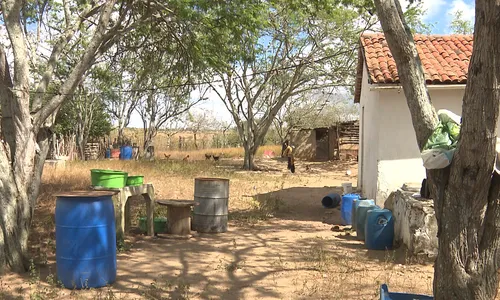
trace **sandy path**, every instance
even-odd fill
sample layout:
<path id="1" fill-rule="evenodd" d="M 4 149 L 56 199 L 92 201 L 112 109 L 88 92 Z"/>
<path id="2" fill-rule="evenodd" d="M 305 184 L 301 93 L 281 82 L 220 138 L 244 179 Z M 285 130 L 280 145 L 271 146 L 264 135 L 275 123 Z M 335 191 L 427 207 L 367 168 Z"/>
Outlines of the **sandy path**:
<path id="1" fill-rule="evenodd" d="M 340 182 L 350 181 L 356 184 L 356 178 L 345 176 L 346 167 L 356 171 L 351 165 L 331 169 L 322 164 L 299 164 L 297 175 L 287 175 L 281 163 L 267 160 L 266 167 L 278 169 L 275 173 L 266 172 L 265 182 L 260 184 L 258 180 L 236 179 L 231 184 L 244 187 L 238 191 L 238 197 L 253 197 L 259 201 L 277 200 L 277 209 L 267 218 L 254 217 L 255 212 L 251 210 L 238 212 L 236 220 L 230 222 L 229 232 L 221 234 L 195 234 L 190 240 L 172 240 L 163 235 L 153 238 L 137 235 L 129 235 L 130 249 L 118 255 L 118 278 L 111 288 L 71 293 L 67 290 L 52 288 L 44 280 L 49 272 L 55 272 L 54 256 L 49 256 L 47 266 L 41 268 L 40 282 L 31 286 L 27 283 L 29 275 L 24 278 L 11 274 L 0 278 L 0 298 L 14 298 L 19 292 L 44 294 L 47 299 L 85 298 L 90 299 L 315 299 L 377 299 L 377 288 L 382 283 L 388 283 L 393 291 L 428 293 L 432 292 L 432 265 L 413 264 L 402 251 L 367 251 L 361 242 L 342 232 L 331 232 L 332 224 L 340 224 L 340 213 L 338 209 L 325 210 L 321 205 L 321 197 L 333 191 L 340 192 Z M 272 175 L 281 180 L 279 188 L 271 185 Z"/>

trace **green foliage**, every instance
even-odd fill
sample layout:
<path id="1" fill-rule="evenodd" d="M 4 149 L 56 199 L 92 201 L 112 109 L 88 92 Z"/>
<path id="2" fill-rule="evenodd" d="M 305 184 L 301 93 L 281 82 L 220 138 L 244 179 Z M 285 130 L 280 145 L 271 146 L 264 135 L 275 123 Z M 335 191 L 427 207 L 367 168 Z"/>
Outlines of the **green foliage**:
<path id="1" fill-rule="evenodd" d="M 240 147 L 242 143 L 241 140 L 241 139 L 237 131 L 238 130 L 232 129 L 234 130 L 231 130 L 226 133 L 227 145 L 229 147 Z"/>
<path id="2" fill-rule="evenodd" d="M 423 8 L 422 3 L 418 1 L 419 2 L 413 2 L 408 5 L 404 13 L 404 17 L 407 24 L 410 28 L 413 34 L 417 33 L 420 34 L 431 34 L 435 24 L 423 23 L 422 16 L 427 12 Z"/>
<path id="3" fill-rule="evenodd" d="M 354 82 L 359 35 L 376 23 L 376 18 L 364 7 L 365 1 L 352 1 L 348 2 L 335 1 L 275 0 L 266 2 L 268 6 L 264 13 L 266 21 L 261 28 L 247 34 L 242 43 L 237 46 L 244 55 L 227 69 L 215 69 L 219 79 L 224 82 L 225 94 L 218 94 L 231 113 L 240 134 L 240 138 L 247 152 L 254 151 L 261 145 L 270 139 L 275 139 L 272 134 L 267 134 L 271 124 L 282 107 L 288 101 L 300 101 L 307 92 L 320 90 L 327 91 L 337 86 L 349 85 Z M 253 168 L 245 164 L 245 168 Z M 218 88 L 212 85 L 216 92 Z"/>
<path id="4" fill-rule="evenodd" d="M 451 21 L 450 25 L 450 29 L 452 33 L 459 34 L 465 34 L 463 35 L 473 34 L 474 28 L 474 26 L 472 22 L 463 18 L 463 13 L 461 10 L 457 10 L 454 14 L 453 20 Z"/>
<path id="5" fill-rule="evenodd" d="M 81 113 L 79 106 L 75 104 L 79 99 L 75 97 L 63 104 L 56 118 L 54 126 L 54 133 L 61 135 L 68 135 L 75 134 L 77 130 L 77 124 L 78 114 Z M 110 121 L 110 117 L 107 113 L 101 100 L 97 102 L 93 109 L 93 120 L 88 133 L 88 137 L 91 139 L 97 139 L 109 135 L 112 129 L 112 125 Z"/>

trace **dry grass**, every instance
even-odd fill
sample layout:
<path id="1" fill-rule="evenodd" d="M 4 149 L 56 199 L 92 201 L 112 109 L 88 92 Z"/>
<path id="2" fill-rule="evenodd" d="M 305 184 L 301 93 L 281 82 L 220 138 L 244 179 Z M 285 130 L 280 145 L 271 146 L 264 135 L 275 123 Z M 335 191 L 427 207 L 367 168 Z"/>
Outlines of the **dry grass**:
<path id="1" fill-rule="evenodd" d="M 164 159 L 165 155 L 169 155 L 170 159 L 181 160 L 187 156 L 185 155 L 189 155 L 189 160 L 205 160 L 205 154 L 220 156 L 222 158 L 244 158 L 244 152 L 243 148 L 216 148 L 214 149 L 205 149 L 190 151 L 189 152 L 183 151 L 160 151 L 156 153 L 158 159 Z M 270 146 L 263 146 L 258 149 L 256 157 L 262 157 L 265 150 L 266 151 L 273 151 L 277 157 L 281 152 L 281 146 L 277 145 Z"/>
<path id="2" fill-rule="evenodd" d="M 174 299 L 249 299 L 238 294 L 225 294 L 229 290 L 247 289 L 254 284 L 263 284 L 270 289 L 276 288 L 290 296 L 286 299 L 377 299 L 379 285 L 383 282 L 388 283 L 392 289 L 428 293 L 432 290 L 432 280 L 429 276 L 429 269 L 424 269 L 407 258 L 403 261 L 392 252 L 378 253 L 378 259 L 365 255 L 366 251 L 355 250 L 360 245 L 341 233 L 337 236 L 318 222 L 294 221 L 287 216 L 295 216 L 297 209 L 289 207 L 293 191 L 287 194 L 277 193 L 292 188 L 302 188 L 308 186 L 323 187 L 322 176 L 334 176 L 330 173 L 296 175 L 292 176 L 283 172 L 242 172 L 230 161 L 215 162 L 202 160 L 189 162 L 158 160 L 154 161 L 113 161 L 67 162 L 66 167 L 48 168 L 44 171 L 42 188 L 32 227 L 31 242 L 34 260 L 22 288 L 10 288 L 14 283 L 0 277 L 0 299 L 15 299 L 14 295 L 25 295 L 18 298 L 43 299 L 139 299 Z M 54 193 L 79 189 L 87 189 L 90 184 L 90 170 L 94 168 L 126 170 L 131 174 L 143 174 L 146 182 L 154 183 L 157 199 L 166 198 L 178 199 L 191 198 L 194 191 L 194 178 L 200 176 L 213 176 L 230 178 L 230 226 L 237 227 L 235 239 L 215 252 L 217 256 L 208 257 L 196 266 L 193 262 L 189 267 L 216 276 L 213 283 L 200 283 L 192 277 L 160 273 L 145 285 L 129 288 L 135 290 L 134 296 L 111 287 L 80 292 L 61 289 L 52 270 L 46 270 L 55 255 L 54 215 L 55 201 Z M 239 286 L 237 278 L 244 276 L 259 276 L 264 273 L 270 275 L 257 281 Z M 140 199 L 134 199 L 133 212 L 134 219 L 144 214 L 145 205 L 140 203 Z M 273 243 L 257 254 L 251 251 L 268 243 Z M 236 241 L 241 233 L 246 236 Z M 164 211 L 158 209 L 157 214 L 162 215 Z M 205 255 L 210 255 L 211 251 L 204 251 Z M 341 171 L 347 166 L 341 165 Z"/>
<path id="3" fill-rule="evenodd" d="M 172 160 L 138 161 L 102 160 L 100 161 L 67 161 L 64 167 L 47 167 L 44 171 L 40 193 L 36 210 L 36 217 L 33 221 L 31 239 L 31 248 L 37 258 L 35 262 L 45 264 L 48 256 L 55 253 L 55 198 L 55 194 L 66 191 L 87 190 L 91 184 L 90 179 L 90 169 L 99 169 L 123 170 L 132 175 L 145 175 L 144 182 L 154 183 L 156 199 L 191 199 L 194 192 L 194 177 L 215 177 L 230 178 L 232 183 L 230 201 L 232 214 L 230 219 L 251 222 L 263 220 L 272 215 L 269 211 L 270 203 L 277 199 L 261 199 L 257 200 L 247 195 L 264 190 L 274 190 L 282 185 L 283 179 L 279 181 L 274 178 L 267 182 L 260 182 L 264 179 L 260 174 L 240 173 L 239 164 L 222 167 L 220 162 L 208 161 L 178 161 Z M 136 225 L 138 218 L 145 215 L 145 205 L 140 197 L 132 199 L 132 224 Z M 166 208 L 161 206 L 155 206 L 155 216 L 166 216 Z M 255 186 L 259 186 L 258 191 Z"/>

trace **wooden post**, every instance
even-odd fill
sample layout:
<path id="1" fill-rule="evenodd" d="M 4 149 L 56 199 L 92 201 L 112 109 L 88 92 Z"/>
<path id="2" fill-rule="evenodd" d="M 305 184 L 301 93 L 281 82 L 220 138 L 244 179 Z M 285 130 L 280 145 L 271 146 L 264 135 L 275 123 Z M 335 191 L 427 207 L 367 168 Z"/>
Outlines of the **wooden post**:
<path id="1" fill-rule="evenodd" d="M 124 232 L 128 234 L 129 230 L 130 230 L 131 224 L 130 212 L 131 202 L 129 202 L 130 193 L 127 191 L 123 190 L 121 194 L 124 196 L 122 196 L 122 200 L 124 203 L 124 209 L 125 221 L 125 225 Z"/>
<path id="2" fill-rule="evenodd" d="M 191 211 L 189 206 L 179 207 L 169 205 L 167 212 L 167 219 L 168 224 L 167 233 L 171 234 L 180 235 L 189 235 L 191 226 L 190 213 Z"/>
<path id="3" fill-rule="evenodd" d="M 115 205 L 115 209 L 117 206 L 118 210 L 119 211 L 115 212 L 116 232 L 117 241 L 123 241 L 125 236 L 125 228 L 126 216 L 125 212 L 126 197 L 124 200 L 124 194 L 121 188 L 120 191 L 117 195 L 117 205 Z"/>
<path id="4" fill-rule="evenodd" d="M 146 204 L 147 222 L 147 235 L 149 236 L 153 236 L 154 234 L 154 213 L 155 199 L 155 195 L 154 186 L 151 184 L 147 184 L 147 192 L 143 194 L 142 195 L 145 200 Z"/>

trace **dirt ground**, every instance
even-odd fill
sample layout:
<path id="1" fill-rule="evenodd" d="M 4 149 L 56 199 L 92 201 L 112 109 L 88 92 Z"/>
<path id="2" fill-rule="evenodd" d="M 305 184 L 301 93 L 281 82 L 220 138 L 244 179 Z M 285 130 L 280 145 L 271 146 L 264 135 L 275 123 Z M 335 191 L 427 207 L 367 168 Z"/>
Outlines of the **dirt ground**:
<path id="1" fill-rule="evenodd" d="M 228 232 L 219 234 L 193 234 L 192 238 L 185 240 L 171 239 L 163 233 L 153 238 L 130 232 L 124 250 L 118 254 L 118 273 L 116 282 L 109 287 L 95 290 L 73 291 L 59 288 L 54 282 L 55 266 L 55 253 L 48 247 L 38 251 L 46 254 L 45 263 L 37 263 L 31 273 L 24 276 L 9 274 L 0 278 L 0 299 L 25 298 L 27 294 L 33 299 L 259 299 L 378 299 L 379 284 L 387 283 L 391 291 L 432 294 L 432 264 L 408 256 L 404 249 L 385 251 L 373 251 L 365 249 L 363 244 L 341 226 L 337 231 L 332 230 L 340 221 L 340 209 L 323 209 L 321 199 L 327 194 L 333 192 L 341 193 L 340 183 L 349 181 L 356 185 L 357 167 L 355 163 L 342 162 L 316 163 L 298 162 L 296 174 L 289 174 L 283 161 L 267 159 L 258 162 L 264 170 L 254 173 L 239 171 L 240 161 L 227 161 L 213 166 L 214 173 L 222 170 L 230 175 L 230 219 Z M 189 175 L 168 174 L 161 176 L 152 173 L 147 179 L 156 185 L 158 197 L 179 198 L 192 197 L 193 175 L 207 173 L 201 170 Z M 44 177 L 44 182 L 54 181 L 59 172 L 78 173 L 80 169 L 88 170 L 92 165 L 80 167 L 67 166 L 65 171 L 53 171 Z M 140 214 L 143 206 L 140 199 L 135 199 L 136 214 Z M 51 211 L 39 207 L 40 212 L 44 211 L 49 219 Z M 138 168 L 133 162 L 127 168 Z M 346 170 L 351 170 L 351 176 L 346 175 Z"/>

